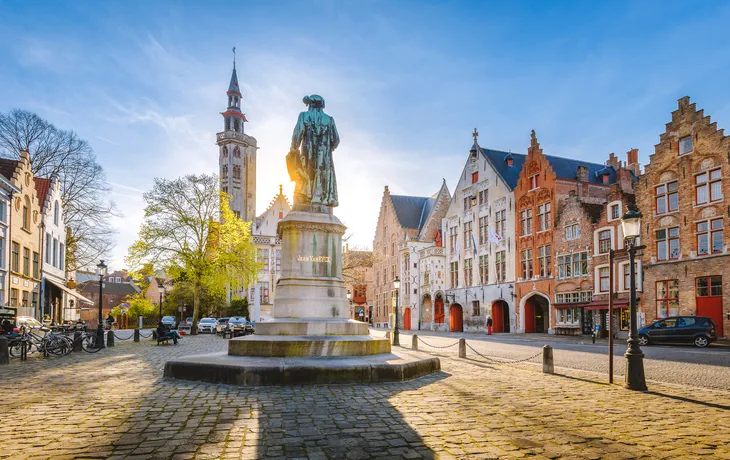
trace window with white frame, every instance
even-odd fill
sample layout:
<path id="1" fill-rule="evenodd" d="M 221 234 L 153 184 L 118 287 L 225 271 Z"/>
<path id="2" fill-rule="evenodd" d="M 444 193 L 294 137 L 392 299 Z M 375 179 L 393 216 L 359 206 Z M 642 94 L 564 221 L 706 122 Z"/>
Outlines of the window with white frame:
<path id="1" fill-rule="evenodd" d="M 495 213 L 495 232 L 501 237 L 505 237 L 506 221 L 506 210 L 502 210 Z"/>
<path id="2" fill-rule="evenodd" d="M 551 268 L 551 245 L 545 245 L 538 248 L 538 254 L 539 276 L 542 277 L 549 277 L 552 275 Z"/>
<path id="3" fill-rule="evenodd" d="M 458 261 L 454 262 L 451 262 L 450 265 L 451 283 L 451 287 L 454 288 L 458 287 Z"/>
<path id="4" fill-rule="evenodd" d="M 687 136 L 682 138 L 679 141 L 679 154 L 682 155 L 693 152 L 693 145 L 692 136 Z"/>
<path id="5" fill-rule="evenodd" d="M 609 277 L 610 273 L 609 271 L 609 267 L 598 267 L 599 282 L 598 284 L 599 288 L 599 292 L 609 292 Z"/>
<path id="6" fill-rule="evenodd" d="M 525 249 L 521 251 L 521 275 L 523 279 L 531 279 L 533 274 L 533 262 L 532 249 Z"/>
<path id="7" fill-rule="evenodd" d="M 608 230 L 603 230 L 598 233 L 598 244 L 599 254 L 603 254 L 609 252 L 611 248 L 611 231 L 607 229 Z"/>
<path id="8" fill-rule="evenodd" d="M 621 205 L 618 203 L 614 204 L 611 204 L 609 208 L 609 212 L 610 218 L 611 220 L 615 220 L 620 218 L 620 213 Z"/>
<path id="9" fill-rule="evenodd" d="M 532 209 L 527 209 L 520 212 L 521 218 L 521 235 L 523 236 L 532 234 Z"/>
<path id="10" fill-rule="evenodd" d="M 695 203 L 699 205 L 723 200 L 721 168 L 712 170 L 695 175 Z"/>
<path id="11" fill-rule="evenodd" d="M 538 208 L 538 213 L 539 231 L 544 231 L 550 229 L 551 225 L 551 203 L 547 202 L 539 205 Z"/>
<path id="12" fill-rule="evenodd" d="M 699 255 L 704 255 L 722 253 L 723 251 L 723 223 L 722 218 L 717 218 L 704 221 L 696 222 L 697 253 Z"/>
<path id="13" fill-rule="evenodd" d="M 661 261 L 678 259 L 680 255 L 679 227 L 674 227 L 672 228 L 656 230 L 656 242 L 657 260 Z"/>
<path id="14" fill-rule="evenodd" d="M 556 293 L 556 304 L 573 303 L 587 303 L 592 301 L 593 297 L 592 291 L 574 291 L 570 292 Z"/>
<path id="15" fill-rule="evenodd" d="M 488 240 L 488 216 L 479 217 L 478 223 L 479 227 L 479 245 L 487 244 Z"/>
<path id="16" fill-rule="evenodd" d="M 472 260 L 473 259 L 469 258 L 464 260 L 464 285 L 467 287 L 472 285 L 473 277 L 473 271 Z"/>
<path id="17" fill-rule="evenodd" d="M 588 276 L 588 252 L 579 252 L 577 253 L 569 254 L 557 257 L 558 273 L 558 279 L 564 279 L 574 277 Z"/>
<path id="18" fill-rule="evenodd" d="M 533 190 L 538 188 L 539 186 L 539 175 L 537 174 L 530 177 L 530 190 Z"/>
<path id="19" fill-rule="evenodd" d="M 658 215 L 676 211 L 678 210 L 678 181 L 672 181 L 655 187 L 656 203 L 656 214 Z"/>
<path id="20" fill-rule="evenodd" d="M 565 239 L 568 240 L 572 240 L 580 238 L 581 234 L 580 229 L 580 225 L 577 223 L 571 223 L 565 227 Z"/>
<path id="21" fill-rule="evenodd" d="M 500 251 L 495 254 L 495 269 L 496 279 L 497 283 L 505 281 L 506 277 L 506 251 Z"/>
<path id="22" fill-rule="evenodd" d="M 479 255 L 479 271 L 480 285 L 484 285 L 488 284 L 488 272 L 489 274 L 488 265 L 488 255 Z"/>
<path id="23" fill-rule="evenodd" d="M 580 325 L 581 317 L 580 308 L 576 307 L 572 307 L 570 308 L 564 308 L 556 309 L 556 321 L 557 325 L 570 326 Z"/>

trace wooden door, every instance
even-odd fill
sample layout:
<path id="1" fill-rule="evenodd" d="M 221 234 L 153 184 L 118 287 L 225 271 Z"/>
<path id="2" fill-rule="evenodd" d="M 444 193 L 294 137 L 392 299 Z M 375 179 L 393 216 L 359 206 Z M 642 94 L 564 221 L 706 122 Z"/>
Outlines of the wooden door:
<path id="1" fill-rule="evenodd" d="M 494 302 L 492 306 L 492 312 L 491 312 L 493 328 L 493 332 L 497 333 L 498 332 L 504 332 L 503 329 L 504 320 L 503 316 L 504 314 L 503 309 L 503 305 L 499 302 Z"/>
<path id="2" fill-rule="evenodd" d="M 463 313 L 462 308 L 459 304 L 455 304 L 451 305 L 449 313 L 450 319 L 450 332 L 463 332 Z"/>
<path id="3" fill-rule="evenodd" d="M 411 310 L 410 308 L 406 308 L 404 312 L 403 319 L 403 324 L 404 322 L 402 329 L 405 330 L 410 330 L 411 328 Z"/>
<path id="4" fill-rule="evenodd" d="M 712 276 L 708 277 L 697 278 L 696 283 L 696 315 L 708 317 L 715 323 L 717 337 L 724 337 L 723 324 L 722 276 Z"/>

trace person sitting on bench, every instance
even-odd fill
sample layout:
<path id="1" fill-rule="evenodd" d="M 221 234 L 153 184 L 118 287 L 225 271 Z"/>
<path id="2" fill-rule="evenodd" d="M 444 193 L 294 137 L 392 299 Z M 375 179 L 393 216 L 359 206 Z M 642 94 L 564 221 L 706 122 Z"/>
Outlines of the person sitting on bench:
<path id="1" fill-rule="evenodd" d="M 176 331 L 168 331 L 160 321 L 156 330 L 158 340 L 162 338 L 171 338 L 176 346 L 177 344 L 178 336 Z"/>

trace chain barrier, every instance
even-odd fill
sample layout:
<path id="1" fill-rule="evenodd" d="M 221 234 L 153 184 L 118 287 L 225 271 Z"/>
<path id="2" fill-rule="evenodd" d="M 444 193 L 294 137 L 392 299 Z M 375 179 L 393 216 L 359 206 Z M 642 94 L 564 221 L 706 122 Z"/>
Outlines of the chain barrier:
<path id="1" fill-rule="evenodd" d="M 477 355 L 486 360 L 492 362 L 499 364 L 516 364 L 528 361 L 542 355 L 543 351 L 541 350 L 534 355 L 527 358 L 522 359 L 518 360 L 511 360 L 497 359 L 485 356 L 476 350 L 466 341 L 466 346 Z"/>
<path id="2" fill-rule="evenodd" d="M 426 343 L 419 335 L 418 340 L 421 342 L 425 345 L 431 347 L 431 348 L 442 349 L 449 348 L 455 345 L 458 345 L 459 341 L 459 340 L 452 344 L 444 346 L 436 346 Z"/>
<path id="3" fill-rule="evenodd" d="M 147 334 L 146 336 L 141 333 L 141 330 L 139 334 L 141 338 L 148 338 L 152 337 L 153 334 L 151 332 L 148 336 Z"/>
<path id="4" fill-rule="evenodd" d="M 130 340 L 134 338 L 134 334 L 126 338 L 122 338 L 120 337 L 115 333 L 113 333 L 114 337 L 119 340 L 125 341 L 126 340 Z"/>

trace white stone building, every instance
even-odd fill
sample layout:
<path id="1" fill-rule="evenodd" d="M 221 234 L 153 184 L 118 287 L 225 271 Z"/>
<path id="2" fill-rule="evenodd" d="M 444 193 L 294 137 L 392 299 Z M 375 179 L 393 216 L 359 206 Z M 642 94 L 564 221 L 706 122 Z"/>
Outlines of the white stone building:
<path id="1" fill-rule="evenodd" d="M 0 173 L 0 306 L 9 305 L 8 286 L 9 281 L 8 272 L 10 252 L 9 241 L 9 227 L 10 205 L 11 199 L 14 194 L 21 191 Z"/>
<path id="2" fill-rule="evenodd" d="M 257 253 L 257 261 L 263 264 L 256 285 L 249 288 L 249 309 L 252 321 L 262 321 L 272 317 L 272 309 L 276 286 L 281 273 L 281 240 L 277 235 L 277 228 L 279 221 L 285 217 L 291 210 L 291 206 L 284 194 L 280 185 L 279 192 L 274 198 L 265 212 L 256 218 L 252 224 L 252 236 Z"/>
<path id="3" fill-rule="evenodd" d="M 442 224 L 445 258 L 444 276 L 446 280 L 446 300 L 445 317 L 442 323 L 435 324 L 437 329 L 455 331 L 486 331 L 486 317 L 492 316 L 495 332 L 521 332 L 516 326 L 514 300 L 515 263 L 514 190 L 525 155 L 480 148 L 475 137 L 475 141 L 472 146 Z"/>

